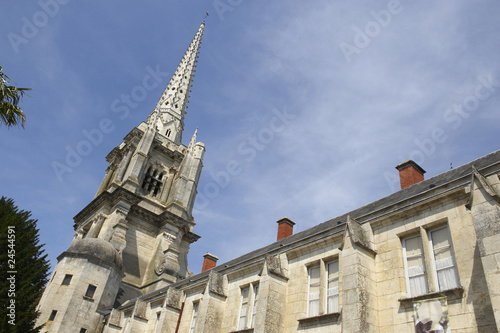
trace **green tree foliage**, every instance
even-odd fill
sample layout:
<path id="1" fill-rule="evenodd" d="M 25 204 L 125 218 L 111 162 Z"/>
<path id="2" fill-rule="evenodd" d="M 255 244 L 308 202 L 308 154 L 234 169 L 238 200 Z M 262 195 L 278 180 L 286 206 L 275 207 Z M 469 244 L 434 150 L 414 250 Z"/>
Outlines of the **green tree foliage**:
<path id="1" fill-rule="evenodd" d="M 35 323 L 38 316 L 36 309 L 37 304 L 46 284 L 49 270 L 49 263 L 39 239 L 39 231 L 36 226 L 37 220 L 31 218 L 31 212 L 19 210 L 12 199 L 1 197 L 0 202 L 0 310 L 0 332 L 11 333 L 9 332 L 24 333 L 39 332 L 40 327 L 35 328 Z M 12 300 L 15 300 L 15 317 L 12 316 Z"/>
<path id="2" fill-rule="evenodd" d="M 3 71 L 3 69 L 0 65 L 0 124 L 4 124 L 8 127 L 20 125 L 24 128 L 26 121 L 26 117 L 24 113 L 18 105 L 21 99 L 24 95 L 26 91 L 31 90 L 30 88 L 17 88 L 10 84 L 15 82 L 7 76 Z"/>

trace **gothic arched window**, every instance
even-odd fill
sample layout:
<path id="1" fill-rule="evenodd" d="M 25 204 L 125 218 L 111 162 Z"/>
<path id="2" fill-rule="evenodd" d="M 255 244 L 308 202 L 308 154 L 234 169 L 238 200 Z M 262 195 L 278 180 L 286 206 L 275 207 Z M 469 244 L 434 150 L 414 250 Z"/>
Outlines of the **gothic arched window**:
<path id="1" fill-rule="evenodd" d="M 142 186 L 143 189 L 146 194 L 152 194 L 153 197 L 155 197 L 159 194 L 161 189 L 163 176 L 163 172 L 159 172 L 151 166 L 150 166 L 145 174 Z"/>

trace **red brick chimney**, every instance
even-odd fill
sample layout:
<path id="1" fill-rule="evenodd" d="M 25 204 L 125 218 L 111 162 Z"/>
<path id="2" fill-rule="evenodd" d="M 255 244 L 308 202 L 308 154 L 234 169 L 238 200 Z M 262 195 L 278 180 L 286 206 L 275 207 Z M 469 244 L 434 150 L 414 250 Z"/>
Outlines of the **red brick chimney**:
<path id="1" fill-rule="evenodd" d="M 207 252 L 203 257 L 204 257 L 204 259 L 202 267 L 202 272 L 203 272 L 212 268 L 216 267 L 217 261 L 219 259 L 218 257 Z"/>
<path id="2" fill-rule="evenodd" d="M 293 227 L 295 224 L 293 221 L 286 217 L 283 218 L 277 221 L 278 225 L 277 241 L 281 240 L 289 236 L 293 235 Z"/>
<path id="3" fill-rule="evenodd" d="M 418 165 L 418 164 L 411 160 L 409 160 L 400 164 L 395 168 L 399 171 L 401 189 L 404 189 L 415 184 L 420 182 L 424 180 L 424 173 L 427 172 Z"/>

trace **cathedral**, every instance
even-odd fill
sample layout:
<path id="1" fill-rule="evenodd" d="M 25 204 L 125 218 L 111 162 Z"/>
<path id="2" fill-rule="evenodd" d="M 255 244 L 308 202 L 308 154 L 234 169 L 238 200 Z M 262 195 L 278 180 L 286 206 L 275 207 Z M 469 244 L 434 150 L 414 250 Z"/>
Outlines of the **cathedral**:
<path id="1" fill-rule="evenodd" d="M 431 178 L 424 179 L 425 169 L 410 160 L 397 166 L 402 189 L 379 200 L 295 234 L 293 230 L 295 222 L 285 217 L 277 221 L 277 241 L 220 265 L 215 255 L 206 253 L 201 274 L 193 274 L 188 268 L 187 255 L 191 244 L 201 237 L 194 232 L 195 224 L 192 212 L 203 163 L 205 148 L 194 133 L 187 146 L 182 143 L 185 114 L 204 27 L 202 23 L 155 108 L 144 122 L 131 130 L 106 158 L 109 166 L 94 199 L 75 216 L 75 236 L 69 248 L 61 254 L 37 308 L 40 314 L 36 325 L 43 325 L 41 332 L 82 333 L 147 333 L 238 332 L 242 333 L 307 332 L 383 333 L 410 332 L 499 332 L 500 326 L 500 150 Z"/>

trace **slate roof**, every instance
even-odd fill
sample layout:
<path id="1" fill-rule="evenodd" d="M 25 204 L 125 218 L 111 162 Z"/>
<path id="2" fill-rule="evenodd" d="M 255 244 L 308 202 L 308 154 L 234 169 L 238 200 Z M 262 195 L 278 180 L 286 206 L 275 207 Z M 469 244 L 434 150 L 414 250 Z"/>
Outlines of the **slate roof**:
<path id="1" fill-rule="evenodd" d="M 500 163 L 500 149 L 483 157 L 423 181 L 359 208 L 329 220 L 310 228 L 248 253 L 222 264 L 220 264 L 211 270 L 222 273 L 230 272 L 233 267 L 249 262 L 262 261 L 266 254 L 276 254 L 295 243 L 317 236 L 323 237 L 327 235 L 344 233 L 347 216 L 350 216 L 362 223 L 364 217 L 382 210 L 409 204 L 420 198 L 430 195 L 437 195 L 445 192 L 451 189 L 463 187 L 470 182 L 473 165 L 481 172 L 496 164 Z M 168 288 L 173 287 L 181 288 L 194 282 L 204 280 L 209 274 L 210 270 L 195 275 L 149 294 L 140 297 L 141 299 L 154 297 L 156 295 L 165 293 Z M 494 172 L 499 172 L 497 168 Z"/>

